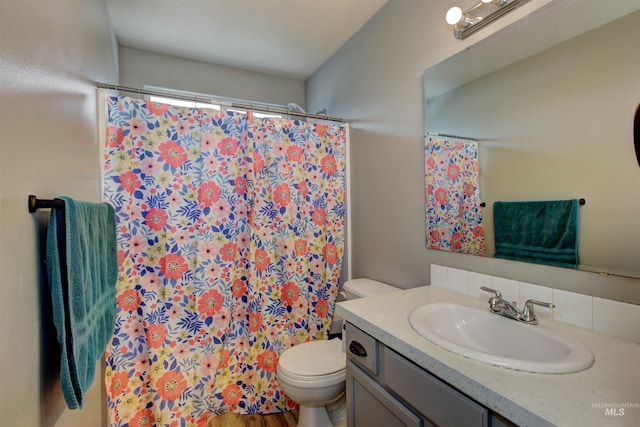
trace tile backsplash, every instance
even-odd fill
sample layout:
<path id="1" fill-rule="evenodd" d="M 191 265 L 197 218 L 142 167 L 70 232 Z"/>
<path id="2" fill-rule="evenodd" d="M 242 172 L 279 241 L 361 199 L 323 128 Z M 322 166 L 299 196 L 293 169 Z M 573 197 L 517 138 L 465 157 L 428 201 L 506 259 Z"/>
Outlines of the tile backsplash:
<path id="1" fill-rule="evenodd" d="M 556 307 L 552 309 L 541 307 L 536 307 L 536 313 L 540 316 L 638 343 L 640 343 L 640 306 L 551 288 L 547 287 L 468 271 L 460 269 L 431 264 L 431 285 L 471 296 L 488 300 L 492 294 L 479 289 L 484 286 L 498 290 L 502 293 L 503 298 L 509 301 L 517 301 L 520 308 L 526 300 L 531 299 L 554 303 Z"/>

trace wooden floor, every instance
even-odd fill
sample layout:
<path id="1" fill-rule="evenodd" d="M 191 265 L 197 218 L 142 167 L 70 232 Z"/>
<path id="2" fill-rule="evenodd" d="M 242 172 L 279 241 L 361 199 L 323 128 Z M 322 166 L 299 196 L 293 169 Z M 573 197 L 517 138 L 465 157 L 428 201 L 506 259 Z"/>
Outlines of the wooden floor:
<path id="1" fill-rule="evenodd" d="M 229 413 L 215 417 L 209 424 L 209 427 L 294 427 L 297 425 L 298 415 L 297 409 L 296 411 L 265 415 L 244 415 Z"/>

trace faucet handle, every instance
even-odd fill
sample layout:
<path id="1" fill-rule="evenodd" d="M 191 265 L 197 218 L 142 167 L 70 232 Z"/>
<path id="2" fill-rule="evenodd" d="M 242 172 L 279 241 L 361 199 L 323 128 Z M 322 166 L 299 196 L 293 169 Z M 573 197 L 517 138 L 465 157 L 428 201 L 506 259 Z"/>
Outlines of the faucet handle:
<path id="1" fill-rule="evenodd" d="M 500 309 L 499 311 L 498 305 L 502 299 L 502 295 L 500 291 L 489 288 L 485 286 L 481 286 L 481 289 L 490 293 L 494 294 L 488 301 L 490 310 L 495 313 L 499 313 Z"/>
<path id="2" fill-rule="evenodd" d="M 495 298 L 501 298 L 502 296 L 500 291 L 489 288 L 485 286 L 481 286 L 480 289 L 494 294 Z"/>
<path id="3" fill-rule="evenodd" d="M 537 305 L 549 308 L 555 308 L 555 304 L 531 299 L 525 302 L 525 306 L 522 312 L 522 320 L 527 323 L 534 324 L 539 324 L 533 306 Z"/>

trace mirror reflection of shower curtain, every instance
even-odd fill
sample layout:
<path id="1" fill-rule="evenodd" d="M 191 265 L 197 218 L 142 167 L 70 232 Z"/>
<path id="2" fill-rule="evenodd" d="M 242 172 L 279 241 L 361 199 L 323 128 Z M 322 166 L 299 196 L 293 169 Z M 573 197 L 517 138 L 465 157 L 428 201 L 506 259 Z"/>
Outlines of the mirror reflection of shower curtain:
<path id="1" fill-rule="evenodd" d="M 445 138 L 436 138 L 428 136 L 425 140 L 426 241 L 426 248 L 475 255 L 484 255 L 485 245 L 479 182 L 478 151 L 477 141 L 450 140 Z"/>
<path id="2" fill-rule="evenodd" d="M 309 340 L 327 338 L 337 294 L 344 246 L 346 126 L 330 122 L 315 123 L 275 118 L 253 118 L 251 113 L 174 107 L 126 97 L 109 98 L 105 172 L 105 199 L 116 208 L 120 269 L 118 284 L 116 329 L 107 351 L 106 388 L 111 425 L 205 425 L 212 417 L 226 412 L 247 413 L 269 413 L 290 410 L 296 406 L 280 389 L 274 374 L 280 353 L 290 347 Z"/>

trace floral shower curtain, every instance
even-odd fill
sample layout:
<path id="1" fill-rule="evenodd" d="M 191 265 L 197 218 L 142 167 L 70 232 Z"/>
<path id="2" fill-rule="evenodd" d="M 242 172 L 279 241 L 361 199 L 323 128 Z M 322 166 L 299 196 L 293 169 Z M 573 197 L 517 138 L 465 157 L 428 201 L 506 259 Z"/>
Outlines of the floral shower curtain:
<path id="1" fill-rule="evenodd" d="M 425 141 L 425 178 L 426 200 L 426 236 L 427 248 L 476 255 L 484 255 L 485 245 L 480 196 L 477 143 L 445 140 L 428 137 Z"/>
<path id="2" fill-rule="evenodd" d="M 279 355 L 287 348 L 309 340 L 326 338 L 337 293 L 344 242 L 345 194 L 345 129 L 341 125 L 274 119 L 253 119 L 252 114 L 177 108 L 126 97 L 108 98 L 108 122 L 105 162 L 105 199 L 113 205 L 117 214 L 120 270 L 117 291 L 118 310 L 115 333 L 107 350 L 106 383 L 111 426 L 167 425 L 205 425 L 211 417 L 225 412 L 270 413 L 295 408 L 279 388 L 274 373 Z"/>

